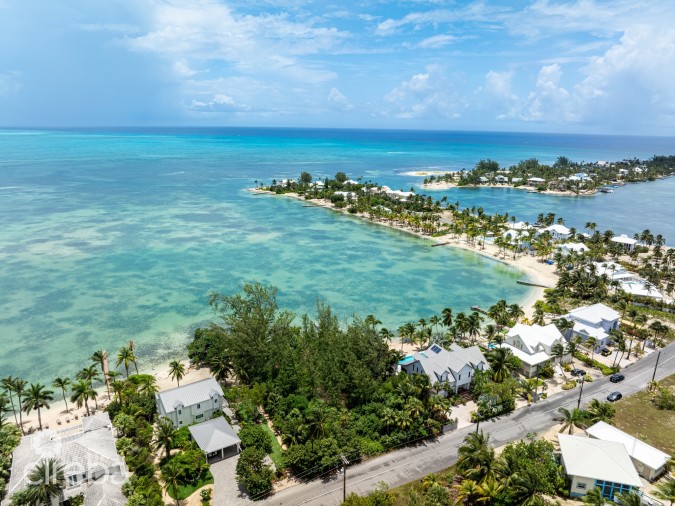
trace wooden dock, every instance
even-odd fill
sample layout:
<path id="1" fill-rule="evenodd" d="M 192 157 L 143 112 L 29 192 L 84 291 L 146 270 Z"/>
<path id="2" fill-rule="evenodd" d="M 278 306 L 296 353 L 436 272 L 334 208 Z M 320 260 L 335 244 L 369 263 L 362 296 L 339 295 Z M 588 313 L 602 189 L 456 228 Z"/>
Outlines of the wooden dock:
<path id="1" fill-rule="evenodd" d="M 449 241 L 448 242 L 438 243 L 433 244 L 430 246 L 435 247 L 446 245 L 452 244 Z"/>
<path id="2" fill-rule="evenodd" d="M 517 283 L 522 285 L 531 286 L 543 288 L 553 288 L 550 286 L 541 284 L 525 280 L 516 280 Z"/>

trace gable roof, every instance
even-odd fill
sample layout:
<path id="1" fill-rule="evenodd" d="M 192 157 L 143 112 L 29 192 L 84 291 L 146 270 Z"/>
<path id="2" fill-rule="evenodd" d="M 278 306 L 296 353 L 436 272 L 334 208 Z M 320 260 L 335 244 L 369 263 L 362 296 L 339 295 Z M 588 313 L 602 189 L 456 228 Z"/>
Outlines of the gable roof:
<path id="1" fill-rule="evenodd" d="M 220 450 L 240 443 L 240 439 L 225 419 L 221 416 L 196 425 L 189 426 L 188 428 L 193 438 L 203 452 L 210 453 L 215 452 Z"/>
<path id="2" fill-rule="evenodd" d="M 554 224 L 552 225 L 540 230 L 540 233 L 547 232 L 556 233 L 562 235 L 569 235 L 570 233 L 570 229 L 563 225 L 559 224 Z"/>
<path id="3" fill-rule="evenodd" d="M 671 459 L 669 455 L 626 433 L 606 423 L 601 421 L 586 429 L 587 434 L 595 438 L 606 441 L 611 441 L 623 444 L 629 455 L 636 460 L 645 464 L 652 469 L 657 470 L 666 464 Z"/>
<path id="4" fill-rule="evenodd" d="M 598 480 L 608 481 L 638 487 L 643 486 L 638 474 L 623 444 L 615 442 L 563 434 L 557 434 L 560 446 L 565 470 L 568 475 L 583 477 Z"/>
<path id="5" fill-rule="evenodd" d="M 618 320 L 620 316 L 618 312 L 607 306 L 601 303 L 597 303 L 589 306 L 583 306 L 570 311 L 569 316 L 594 324 L 600 324 L 603 320 L 608 322 Z"/>
<path id="6" fill-rule="evenodd" d="M 527 348 L 525 351 L 531 355 L 537 352 L 537 347 L 541 344 L 550 347 L 557 341 L 563 338 L 563 336 L 554 324 L 549 324 L 545 326 L 533 325 L 528 326 L 520 323 L 518 323 L 507 332 L 507 337 L 513 337 L 518 336 Z"/>
<path id="7" fill-rule="evenodd" d="M 634 239 L 629 237 L 625 234 L 620 234 L 622 235 L 612 237 L 610 240 L 617 243 L 632 245 L 635 245 L 638 241 Z"/>
<path id="8" fill-rule="evenodd" d="M 158 393 L 156 397 L 162 404 L 165 412 L 168 413 L 175 411 L 180 406 L 186 407 L 203 402 L 210 401 L 214 396 L 218 395 L 222 397 L 224 396 L 222 388 L 214 378 L 209 378 L 192 383 Z"/>
<path id="9" fill-rule="evenodd" d="M 412 354 L 413 361 L 418 361 L 424 371 L 430 378 L 432 382 L 439 381 L 443 374 L 447 372 L 456 380 L 461 370 L 468 367 L 472 368 L 477 367 L 482 363 L 487 367 L 487 361 L 477 345 L 469 348 L 463 348 L 453 343 L 450 347 L 449 351 L 437 344 L 432 344 L 428 349 Z"/>
<path id="10" fill-rule="evenodd" d="M 127 504 L 128 500 L 122 492 L 120 486 L 112 484 L 105 480 L 97 480 L 85 489 L 85 499 L 84 506 L 123 506 Z"/>

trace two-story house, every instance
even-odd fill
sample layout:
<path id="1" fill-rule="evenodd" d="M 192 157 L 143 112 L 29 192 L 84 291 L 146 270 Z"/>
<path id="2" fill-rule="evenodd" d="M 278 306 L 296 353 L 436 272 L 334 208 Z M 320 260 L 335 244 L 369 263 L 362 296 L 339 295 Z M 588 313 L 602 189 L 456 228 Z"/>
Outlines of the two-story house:
<path id="1" fill-rule="evenodd" d="M 156 404 L 159 417 L 165 417 L 170 418 L 176 428 L 202 422 L 213 418 L 214 413 L 221 411 L 226 404 L 222 388 L 215 379 L 209 378 L 200 381 L 157 393 L 156 398 Z"/>
<path id="2" fill-rule="evenodd" d="M 570 339 L 580 335 L 584 342 L 588 337 L 594 337 L 597 341 L 597 347 L 607 346 L 611 341 L 609 334 L 610 330 L 617 330 L 620 324 L 620 314 L 611 308 L 601 303 L 597 303 L 589 306 L 582 306 L 571 311 L 563 317 L 570 320 L 575 324 L 567 337 Z"/>
<path id="3" fill-rule="evenodd" d="M 552 356 L 552 349 L 556 344 L 560 344 L 564 347 L 566 343 L 563 336 L 554 324 L 550 324 L 545 326 L 533 325 L 530 326 L 518 323 L 514 327 L 509 330 L 501 347 L 511 350 L 514 355 L 521 360 L 521 372 L 528 377 L 532 377 L 536 375 L 542 367 L 550 363 Z"/>
<path id="4" fill-rule="evenodd" d="M 426 374 L 429 378 L 431 385 L 447 382 L 449 390 L 456 393 L 460 389 L 469 389 L 475 370 L 485 370 L 489 368 L 488 362 L 478 346 L 464 348 L 452 343 L 449 351 L 437 344 L 433 344 L 428 349 L 417 352 L 404 358 L 398 363 L 401 370 L 409 374 Z"/>

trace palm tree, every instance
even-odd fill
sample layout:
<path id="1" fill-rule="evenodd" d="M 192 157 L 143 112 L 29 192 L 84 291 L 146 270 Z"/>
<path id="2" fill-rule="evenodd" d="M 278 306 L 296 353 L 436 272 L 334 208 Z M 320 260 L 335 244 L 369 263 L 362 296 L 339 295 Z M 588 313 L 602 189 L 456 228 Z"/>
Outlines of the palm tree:
<path id="1" fill-rule="evenodd" d="M 606 506 L 607 501 L 602 495 L 601 488 L 595 487 L 587 492 L 582 498 L 583 503 L 592 506 Z"/>
<path id="2" fill-rule="evenodd" d="M 225 382 L 227 378 L 232 372 L 232 366 L 229 358 L 223 355 L 218 355 L 212 359 L 209 363 L 209 367 L 212 374 L 213 374 L 217 381 L 221 382 Z"/>
<path id="3" fill-rule="evenodd" d="M 103 350 L 98 350 L 94 352 L 90 358 L 93 362 L 99 365 L 105 381 L 108 396 L 109 400 L 111 396 L 110 393 L 110 378 L 106 375 L 105 370 L 105 362 L 107 358 L 107 353 Z"/>
<path id="4" fill-rule="evenodd" d="M 597 345 L 597 339 L 594 337 L 590 336 L 586 338 L 585 345 L 590 349 L 591 353 L 591 360 L 593 360 L 594 352 Z"/>
<path id="5" fill-rule="evenodd" d="M 179 388 L 180 384 L 179 381 L 184 377 L 185 373 L 185 366 L 179 361 L 175 360 L 169 363 L 169 368 L 171 378 L 176 380 Z"/>
<path id="6" fill-rule="evenodd" d="M 183 469 L 174 461 L 170 461 L 162 468 L 161 473 L 165 483 L 167 492 L 171 488 L 176 502 L 176 506 L 180 506 L 178 498 L 178 487 L 180 486 L 183 476 Z"/>
<path id="7" fill-rule="evenodd" d="M 50 458 L 51 459 L 42 460 L 32 469 L 28 475 L 28 484 L 26 490 L 26 498 L 29 504 L 39 505 L 46 504 L 52 504 L 52 499 L 57 498 L 60 502 L 63 491 L 66 487 L 66 483 L 64 467 L 58 459 Z"/>
<path id="8" fill-rule="evenodd" d="M 566 380 L 566 376 L 563 368 L 562 361 L 565 355 L 565 349 L 562 343 L 555 343 L 551 348 L 551 354 L 553 358 L 559 359 L 560 368 L 564 379 Z"/>
<path id="9" fill-rule="evenodd" d="M 613 424 L 612 420 L 616 412 L 615 406 L 611 402 L 600 401 L 597 399 L 592 399 L 588 405 L 587 408 L 591 423 L 595 423 L 602 421 L 609 424 Z"/>
<path id="10" fill-rule="evenodd" d="M 117 355 L 116 367 L 123 363 L 126 371 L 126 377 L 129 378 L 129 365 L 133 363 L 137 370 L 136 363 L 137 359 L 133 351 L 130 347 L 122 347 L 119 351 Z"/>
<path id="11" fill-rule="evenodd" d="M 66 412 L 69 413 L 69 410 L 66 398 L 66 388 L 72 383 L 68 377 L 60 378 L 60 377 L 55 379 L 52 385 L 55 388 L 61 388 L 62 392 L 63 399 L 66 407 Z"/>
<path id="12" fill-rule="evenodd" d="M 642 504 L 641 496 L 634 492 L 629 492 L 627 493 L 620 493 L 615 496 L 617 497 L 619 506 L 641 506 Z"/>
<path id="13" fill-rule="evenodd" d="M 458 449 L 458 457 L 457 466 L 463 476 L 481 482 L 486 479 L 494 477 L 495 467 L 497 463 L 494 448 L 489 442 L 490 436 L 481 431 L 478 433 L 473 432 L 467 435 L 463 443 Z"/>
<path id="14" fill-rule="evenodd" d="M 26 396 L 23 402 L 23 410 L 28 414 L 33 410 L 37 410 L 38 413 L 39 425 L 40 430 L 42 430 L 41 417 L 41 408 L 45 408 L 49 409 L 49 402 L 53 401 L 53 391 L 47 390 L 46 389 L 45 385 L 39 384 L 31 384 L 26 394 Z"/>
<path id="15" fill-rule="evenodd" d="M 493 478 L 490 478 L 481 483 L 478 488 L 481 496 L 478 500 L 478 502 L 488 505 L 496 505 L 500 496 L 506 487 L 506 483 L 501 482 Z"/>
<path id="16" fill-rule="evenodd" d="M 452 326 L 453 320 L 453 312 L 452 308 L 448 307 L 442 310 L 442 322 L 444 326 L 448 328 Z"/>
<path id="17" fill-rule="evenodd" d="M 87 381 L 93 390 L 93 383 L 100 380 L 99 374 L 96 368 L 96 365 L 93 364 L 83 369 L 77 373 L 76 377 L 77 379 Z M 98 410 L 97 399 L 97 395 L 90 397 L 93 398 L 95 402 L 95 409 Z"/>
<path id="18" fill-rule="evenodd" d="M 541 495 L 539 487 L 539 480 L 535 471 L 529 468 L 525 468 L 509 478 L 510 497 L 515 500 L 515 504 L 522 506 L 542 506 L 546 504 Z"/>
<path id="19" fill-rule="evenodd" d="M 506 348 L 495 348 L 487 356 L 492 372 L 492 380 L 497 383 L 502 383 L 506 378 L 510 377 L 512 372 L 514 369 L 514 356 L 510 349 Z"/>
<path id="20" fill-rule="evenodd" d="M 508 306 L 508 310 L 507 311 L 510 319 L 514 320 L 517 323 L 521 317 L 522 317 L 526 314 L 525 313 L 522 307 L 517 304 L 512 304 Z"/>
<path id="21" fill-rule="evenodd" d="M 167 461 L 169 459 L 171 450 L 174 444 L 174 440 L 176 433 L 173 423 L 168 417 L 161 417 L 157 423 L 154 433 L 154 438 L 153 442 L 155 449 L 159 451 L 165 449 Z"/>
<path id="22" fill-rule="evenodd" d="M 71 401 L 75 403 L 79 409 L 84 404 L 86 411 L 88 417 L 90 413 L 88 406 L 88 400 L 96 397 L 96 391 L 92 387 L 90 382 L 82 379 L 72 385 L 71 394 L 72 392 Z"/>
<path id="23" fill-rule="evenodd" d="M 557 411 L 563 415 L 558 420 L 562 422 L 562 426 L 559 432 L 561 433 L 568 429 L 568 433 L 572 434 L 575 427 L 583 429 L 587 427 L 586 421 L 587 419 L 587 415 L 585 411 L 575 408 L 571 411 L 561 406 Z"/>
<path id="24" fill-rule="evenodd" d="M 22 398 L 24 395 L 27 384 L 27 381 L 20 378 L 15 378 L 13 385 L 13 391 L 18 398 L 19 416 L 19 424 L 22 434 L 25 434 L 23 427 L 22 412 Z"/>
<path id="25" fill-rule="evenodd" d="M 16 410 L 14 405 L 13 398 L 13 394 L 15 393 L 14 386 L 16 380 L 11 375 L 2 379 L 0 382 L 0 384 L 5 392 L 7 392 L 12 409 L 16 425 L 19 425 L 17 418 Z"/>
<path id="26" fill-rule="evenodd" d="M 6 392 L 2 391 L 0 394 L 0 429 L 4 426 L 6 421 L 5 414 L 9 411 L 8 406 L 9 401 L 9 397 Z"/>
<path id="27" fill-rule="evenodd" d="M 434 327 L 436 335 L 438 335 L 438 325 L 441 324 L 441 318 L 437 315 L 432 315 L 429 319 L 429 324 Z"/>
<path id="28" fill-rule="evenodd" d="M 481 496 L 481 492 L 477 483 L 473 480 L 465 479 L 458 485 L 453 486 L 457 491 L 455 504 L 464 504 L 468 506 L 474 505 Z"/>
<path id="29" fill-rule="evenodd" d="M 653 493 L 657 498 L 669 501 L 671 506 L 672 506 L 675 501 L 675 479 L 667 479 L 667 480 L 656 485 L 656 489 Z"/>

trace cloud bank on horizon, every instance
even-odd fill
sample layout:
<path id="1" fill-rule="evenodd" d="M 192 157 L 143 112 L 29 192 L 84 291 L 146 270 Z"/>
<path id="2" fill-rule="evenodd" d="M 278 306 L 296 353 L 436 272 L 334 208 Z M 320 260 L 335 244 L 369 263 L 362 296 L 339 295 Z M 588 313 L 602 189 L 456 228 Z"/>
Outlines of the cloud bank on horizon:
<path id="1" fill-rule="evenodd" d="M 222 125 L 405 128 L 416 129 L 542 131 L 675 135 L 675 3 L 658 0 L 481 0 L 367 0 L 335 3 L 313 0 L 113 0 L 109 2 L 32 0 L 0 0 L 0 126 Z"/>

